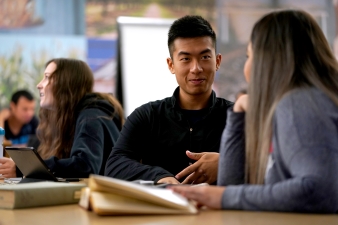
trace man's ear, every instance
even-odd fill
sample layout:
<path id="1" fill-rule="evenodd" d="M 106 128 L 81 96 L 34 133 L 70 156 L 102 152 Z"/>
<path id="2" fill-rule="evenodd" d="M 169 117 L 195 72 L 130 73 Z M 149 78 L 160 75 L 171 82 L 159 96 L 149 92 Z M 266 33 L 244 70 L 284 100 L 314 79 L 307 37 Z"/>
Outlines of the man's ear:
<path id="1" fill-rule="evenodd" d="M 10 106 L 9 107 L 11 111 L 14 111 L 16 107 L 16 104 L 14 102 L 10 102 Z"/>
<path id="2" fill-rule="evenodd" d="M 216 55 L 216 72 L 218 70 L 221 64 L 222 59 L 222 55 L 220 53 Z"/>
<path id="3" fill-rule="evenodd" d="M 174 65 L 173 64 L 173 60 L 172 59 L 168 57 L 167 60 L 168 69 L 169 69 L 172 74 L 175 74 Z"/>

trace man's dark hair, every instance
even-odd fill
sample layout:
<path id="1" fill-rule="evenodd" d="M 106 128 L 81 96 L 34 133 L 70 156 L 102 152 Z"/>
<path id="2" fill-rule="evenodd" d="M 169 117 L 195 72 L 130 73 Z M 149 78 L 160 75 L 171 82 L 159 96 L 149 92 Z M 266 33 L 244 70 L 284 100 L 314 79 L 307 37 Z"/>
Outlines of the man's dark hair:
<path id="1" fill-rule="evenodd" d="M 192 15 L 188 15 L 176 20 L 171 26 L 168 33 L 168 46 L 171 58 L 172 58 L 172 54 L 174 50 L 174 48 L 173 43 L 175 39 L 180 38 L 206 37 L 204 36 L 211 37 L 215 48 L 216 46 L 216 35 L 209 22 L 200 16 Z"/>
<path id="2" fill-rule="evenodd" d="M 30 101 L 33 101 L 34 99 L 33 95 L 29 92 L 25 90 L 20 90 L 16 92 L 12 95 L 11 102 L 14 102 L 12 103 L 17 104 L 19 99 L 21 98 L 19 97 L 24 97 Z"/>

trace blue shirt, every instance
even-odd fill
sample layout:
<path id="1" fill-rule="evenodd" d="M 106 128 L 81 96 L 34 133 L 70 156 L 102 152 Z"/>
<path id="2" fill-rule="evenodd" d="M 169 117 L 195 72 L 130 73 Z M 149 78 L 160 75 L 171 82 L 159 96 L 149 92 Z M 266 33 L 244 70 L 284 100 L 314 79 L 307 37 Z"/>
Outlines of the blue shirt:
<path id="1" fill-rule="evenodd" d="M 26 145 L 28 142 L 30 135 L 35 135 L 36 133 L 36 129 L 38 125 L 38 119 L 34 116 L 31 121 L 23 126 L 20 131 L 17 135 L 14 135 L 10 129 L 8 123 L 7 119 L 5 122 L 4 130 L 5 128 L 5 138 L 10 141 L 11 141 L 12 145 Z"/>

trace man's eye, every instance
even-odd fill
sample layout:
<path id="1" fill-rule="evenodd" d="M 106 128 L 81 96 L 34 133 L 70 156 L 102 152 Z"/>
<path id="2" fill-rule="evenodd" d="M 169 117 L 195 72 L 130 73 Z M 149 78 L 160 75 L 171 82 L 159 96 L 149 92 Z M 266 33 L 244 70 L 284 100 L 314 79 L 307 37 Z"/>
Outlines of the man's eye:
<path id="1" fill-rule="evenodd" d="M 212 58 L 208 55 L 204 55 L 206 56 L 202 56 L 202 59 L 208 59 Z"/>
<path id="2" fill-rule="evenodd" d="M 190 59 L 188 58 L 181 58 L 180 61 L 188 61 Z"/>

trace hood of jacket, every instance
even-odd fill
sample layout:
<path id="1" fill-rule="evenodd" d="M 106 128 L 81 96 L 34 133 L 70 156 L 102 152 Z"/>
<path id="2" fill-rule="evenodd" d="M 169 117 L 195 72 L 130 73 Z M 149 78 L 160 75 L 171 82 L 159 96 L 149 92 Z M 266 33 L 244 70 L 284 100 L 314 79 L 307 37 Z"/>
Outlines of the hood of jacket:
<path id="1" fill-rule="evenodd" d="M 82 111 L 86 109 L 93 108 L 99 109 L 104 112 L 110 117 L 114 120 L 115 123 L 118 127 L 120 131 L 122 129 L 121 125 L 120 118 L 117 112 L 112 104 L 107 100 L 102 98 L 98 95 L 94 93 L 89 93 L 84 96 L 80 101 L 77 107 L 77 115 Z"/>

